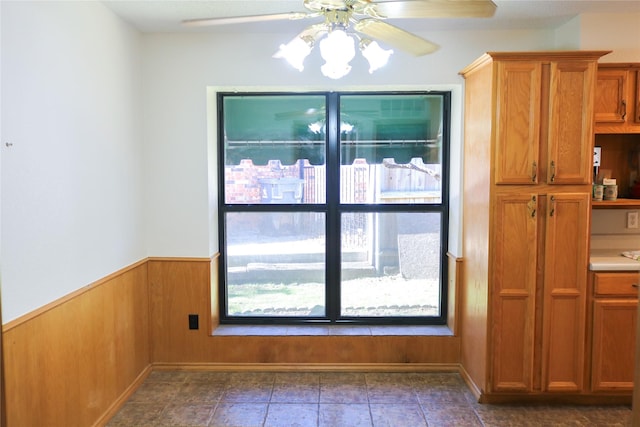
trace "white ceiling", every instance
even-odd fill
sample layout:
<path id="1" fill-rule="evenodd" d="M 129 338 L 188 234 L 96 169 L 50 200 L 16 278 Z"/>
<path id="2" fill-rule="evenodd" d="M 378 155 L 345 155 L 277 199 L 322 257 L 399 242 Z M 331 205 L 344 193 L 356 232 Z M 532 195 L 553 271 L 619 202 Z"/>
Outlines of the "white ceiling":
<path id="1" fill-rule="evenodd" d="M 275 21 L 247 24 L 239 24 L 192 28 L 188 28 L 181 24 L 183 20 L 192 19 L 271 14 L 289 12 L 305 11 L 301 0 L 104 0 L 103 3 L 115 13 L 142 32 L 217 32 L 221 33 L 238 32 L 285 32 L 299 30 L 310 24 L 310 21 Z M 406 19 L 389 21 L 409 31 L 434 30 L 530 29 L 555 28 L 583 13 L 640 13 L 640 0 L 493 0 L 498 8 L 493 18 L 438 19 Z"/>

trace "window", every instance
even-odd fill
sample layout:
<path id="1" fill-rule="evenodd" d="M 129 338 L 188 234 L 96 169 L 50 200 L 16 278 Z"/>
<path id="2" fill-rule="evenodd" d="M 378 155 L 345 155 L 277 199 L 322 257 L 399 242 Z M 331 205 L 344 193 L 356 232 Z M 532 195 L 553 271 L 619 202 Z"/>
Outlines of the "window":
<path id="1" fill-rule="evenodd" d="M 450 96 L 448 92 L 336 93 L 218 93 L 219 152 L 221 277 L 220 282 L 221 323 L 289 323 L 444 324 L 446 317 L 446 267 L 448 200 L 448 152 Z"/>

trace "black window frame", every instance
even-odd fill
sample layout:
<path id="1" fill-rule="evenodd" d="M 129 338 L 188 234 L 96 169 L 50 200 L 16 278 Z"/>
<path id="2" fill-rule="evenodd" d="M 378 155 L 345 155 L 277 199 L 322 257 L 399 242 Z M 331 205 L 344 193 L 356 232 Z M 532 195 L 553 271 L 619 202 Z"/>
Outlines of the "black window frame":
<path id="1" fill-rule="evenodd" d="M 443 325 L 447 323 L 448 279 L 448 265 L 447 261 L 449 225 L 450 147 L 451 112 L 451 91 L 408 91 L 275 92 L 217 92 L 218 190 L 218 239 L 220 251 L 218 278 L 219 324 L 256 325 L 279 324 L 342 324 L 365 325 Z M 340 97 L 351 95 L 436 95 L 442 97 L 442 124 L 441 199 L 439 204 L 417 204 L 405 203 L 383 204 L 341 204 L 340 198 Z M 228 96 L 279 96 L 293 96 L 324 95 L 326 100 L 326 122 L 327 126 L 325 159 L 326 171 L 326 199 L 324 204 L 226 204 L 225 185 L 224 99 Z M 350 212 L 370 212 L 374 213 L 397 212 L 441 213 L 440 240 L 440 316 L 354 317 L 340 316 L 341 225 L 340 220 L 341 214 Z M 228 315 L 226 284 L 226 214 L 234 212 L 319 212 L 326 214 L 325 290 L 326 316 L 315 317 L 249 316 Z"/>

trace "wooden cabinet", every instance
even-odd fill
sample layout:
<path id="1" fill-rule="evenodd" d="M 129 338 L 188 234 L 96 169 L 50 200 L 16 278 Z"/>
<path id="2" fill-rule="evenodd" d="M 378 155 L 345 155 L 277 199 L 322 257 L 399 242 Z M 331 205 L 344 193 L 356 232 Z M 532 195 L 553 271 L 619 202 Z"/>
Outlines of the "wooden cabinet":
<path id="1" fill-rule="evenodd" d="M 584 366 L 584 330 L 587 245 L 587 226 L 590 193 L 557 193 L 533 194 L 497 194 L 495 206 L 494 264 L 492 280 L 494 290 L 491 306 L 493 313 L 491 318 L 493 391 L 533 392 L 537 369 L 542 381 L 540 386 L 543 391 L 581 391 Z M 540 367 L 536 367 L 536 308 L 542 301 L 536 301 L 538 271 L 543 271 L 544 284 L 543 299 L 545 310 L 538 333 L 541 344 L 540 353 L 546 355 Z"/>
<path id="2" fill-rule="evenodd" d="M 495 184 L 519 184 L 534 185 L 539 183 L 541 169 L 547 169 L 546 182 L 550 184 L 586 184 L 591 182 L 592 151 L 592 120 L 585 120 L 584 111 L 592 111 L 594 67 L 587 62 L 565 61 L 554 61 L 543 67 L 542 61 L 506 62 L 496 63 L 496 78 L 500 83 L 496 89 L 497 95 L 496 115 Z M 540 151 L 542 135 L 546 138 L 546 152 Z M 546 126 L 545 133 L 541 132 L 541 125 Z M 546 114 L 542 116 L 542 106 Z"/>
<path id="3" fill-rule="evenodd" d="M 592 317 L 591 364 L 591 372 L 590 389 L 595 392 L 609 392 L 622 391 L 629 392 L 633 390 L 635 362 L 637 313 L 638 308 L 637 287 L 640 272 L 596 272 L 591 274 L 590 283 L 592 287 Z"/>
<path id="4" fill-rule="evenodd" d="M 492 271 L 493 295 L 491 305 L 493 312 L 491 319 L 492 353 L 493 389 L 499 391 L 532 391 L 533 380 L 535 320 L 535 308 L 538 248 L 539 213 L 539 195 L 534 193 L 502 194 L 496 196 L 494 220 L 496 226 L 492 244 L 495 262 Z"/>
<path id="5" fill-rule="evenodd" d="M 594 115 L 595 119 L 595 132 L 604 134 L 617 133 L 640 133 L 640 64 L 603 63 L 599 65 L 598 73 Z"/>
<path id="6" fill-rule="evenodd" d="M 545 250 L 543 292 L 544 296 L 542 314 L 543 319 L 542 342 L 542 391 L 581 391 L 583 386 L 586 303 L 590 200 L 590 193 L 579 193 L 559 192 L 550 194 L 546 215 Z"/>
<path id="7" fill-rule="evenodd" d="M 465 80 L 465 117 L 463 217 L 463 289 L 461 313 L 462 364 L 470 382 L 476 386 L 482 400 L 496 396 L 580 393 L 584 390 L 587 281 L 593 139 L 593 113 L 597 60 L 607 52 L 488 53 L 461 72 Z"/>

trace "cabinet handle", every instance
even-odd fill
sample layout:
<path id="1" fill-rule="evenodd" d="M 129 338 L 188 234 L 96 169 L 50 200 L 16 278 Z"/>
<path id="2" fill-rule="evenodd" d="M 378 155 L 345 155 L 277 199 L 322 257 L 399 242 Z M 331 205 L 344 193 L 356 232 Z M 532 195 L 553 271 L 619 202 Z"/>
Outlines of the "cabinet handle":
<path id="1" fill-rule="evenodd" d="M 534 161 L 532 165 L 532 182 L 535 182 L 537 177 L 537 163 Z"/>
<path id="2" fill-rule="evenodd" d="M 552 160 L 550 164 L 550 172 L 551 170 L 550 181 L 554 183 L 556 171 L 554 170 L 556 169 L 555 162 Z"/>
<path id="3" fill-rule="evenodd" d="M 633 283 L 632 286 L 632 287 L 636 288 L 640 287 L 637 283 Z"/>
<path id="4" fill-rule="evenodd" d="M 535 218 L 536 214 L 536 196 L 532 196 L 531 200 L 530 201 L 527 205 L 531 218 Z"/>
<path id="5" fill-rule="evenodd" d="M 551 196 L 551 205 L 550 214 L 549 212 L 550 217 L 553 217 L 555 212 L 555 197 L 553 196 Z"/>
<path id="6" fill-rule="evenodd" d="M 627 114 L 626 107 L 626 102 L 627 101 L 623 100 L 621 102 L 622 115 L 621 116 L 624 121 L 626 118 L 626 112 Z"/>

